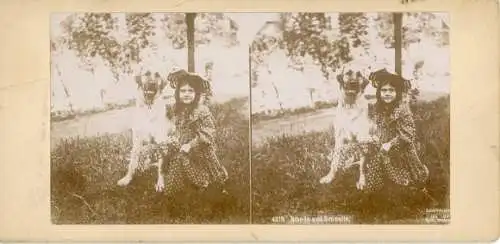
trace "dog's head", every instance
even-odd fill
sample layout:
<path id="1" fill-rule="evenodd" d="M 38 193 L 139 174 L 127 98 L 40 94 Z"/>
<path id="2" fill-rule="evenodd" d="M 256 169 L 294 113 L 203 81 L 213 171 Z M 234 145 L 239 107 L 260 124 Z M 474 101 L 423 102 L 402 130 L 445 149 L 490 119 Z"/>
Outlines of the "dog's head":
<path id="1" fill-rule="evenodd" d="M 152 73 L 151 71 L 147 71 L 142 74 L 135 77 L 137 85 L 138 85 L 138 89 L 142 91 L 141 93 L 143 97 L 145 103 L 149 105 L 153 104 L 155 100 L 161 95 L 167 83 L 161 76 L 158 72 Z"/>
<path id="2" fill-rule="evenodd" d="M 369 83 L 369 81 L 363 74 L 361 70 L 357 69 L 351 65 L 345 65 L 336 77 L 339 84 L 340 90 L 345 103 L 352 104 L 356 103 L 358 98 L 364 94 L 365 89 Z"/>

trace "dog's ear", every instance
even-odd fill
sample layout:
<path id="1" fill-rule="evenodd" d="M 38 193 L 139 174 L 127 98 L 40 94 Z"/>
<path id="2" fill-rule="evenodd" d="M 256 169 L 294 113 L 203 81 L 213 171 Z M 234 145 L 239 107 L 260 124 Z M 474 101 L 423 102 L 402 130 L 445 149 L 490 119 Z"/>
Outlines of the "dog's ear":
<path id="1" fill-rule="evenodd" d="M 160 84 L 160 85 L 159 88 L 160 86 L 160 91 L 163 91 L 167 84 L 166 80 L 162 78 L 159 79 L 161 79 Z"/>
<path id="2" fill-rule="evenodd" d="M 361 92 L 363 92 L 368 84 L 369 82 L 361 72 L 362 71 L 358 71 L 355 73 L 356 79 L 361 80 L 361 83 L 359 84 L 359 88 Z"/>
<path id="3" fill-rule="evenodd" d="M 363 80 L 361 84 L 361 91 L 365 92 L 364 91 L 369 83 L 369 80 L 364 77 L 362 77 L 362 81 Z"/>
<path id="4" fill-rule="evenodd" d="M 361 78 L 362 81 L 360 85 L 360 90 L 363 92 L 369 83 L 369 80 L 365 78 L 365 76 L 359 71 L 358 70 L 357 75 L 360 79 Z"/>
<path id="5" fill-rule="evenodd" d="M 163 79 L 159 73 L 160 72 L 155 72 L 154 76 L 156 80 L 159 80 L 159 90 L 162 91 L 165 87 L 167 83 L 165 80 L 166 79 Z"/>
<path id="6" fill-rule="evenodd" d="M 142 77 L 140 75 L 136 75 L 135 77 L 135 81 L 137 84 L 139 89 L 140 88 L 142 87 Z"/>

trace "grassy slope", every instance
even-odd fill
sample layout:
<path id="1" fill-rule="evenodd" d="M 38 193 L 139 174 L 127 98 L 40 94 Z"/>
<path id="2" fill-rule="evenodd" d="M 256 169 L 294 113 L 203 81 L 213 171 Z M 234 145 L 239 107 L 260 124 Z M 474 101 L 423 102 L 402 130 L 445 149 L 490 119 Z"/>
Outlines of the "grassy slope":
<path id="1" fill-rule="evenodd" d="M 153 191 L 154 176 L 152 171 L 136 179 L 131 187 L 124 189 L 115 186 L 116 180 L 123 176 L 130 147 L 130 130 L 119 134 L 66 139 L 53 149 L 51 156 L 52 184 L 52 218 L 54 223 L 81 223 L 86 224 L 107 223 L 247 223 L 249 214 L 248 117 L 241 114 L 241 107 L 245 105 L 243 100 L 234 100 L 213 108 L 219 128 L 218 137 L 219 154 L 224 165 L 228 168 L 231 178 L 228 186 L 231 196 L 215 202 L 206 201 L 205 196 L 188 189 L 174 202 Z M 357 213 L 354 200 L 358 196 L 354 190 L 354 177 L 345 177 L 333 186 L 321 186 L 317 184 L 318 179 L 328 170 L 322 154 L 326 153 L 325 144 L 332 143 L 332 139 L 324 130 L 297 135 L 281 136 L 267 139 L 259 146 L 252 149 L 253 220 L 257 223 L 269 223 L 269 217 L 282 214 L 317 214 L 327 212 L 337 212 Z M 428 164 L 432 173 L 430 183 L 428 188 L 441 207 L 448 207 L 449 167 L 449 98 L 442 98 L 432 102 L 421 102 L 417 108 L 416 116 L 421 149 L 422 160 Z M 410 216 L 400 216 L 399 221 Z"/>
<path id="2" fill-rule="evenodd" d="M 188 188 L 177 196 L 175 200 L 156 193 L 153 188 L 155 181 L 154 170 L 138 176 L 128 188 L 121 188 L 116 186 L 116 181 L 124 175 L 129 151 L 131 147 L 131 130 L 116 134 L 88 137 L 75 137 L 68 139 L 63 139 L 54 149 L 51 154 L 51 185 L 52 219 L 53 223 L 64 224 L 134 224 L 145 223 L 149 224 L 172 223 L 247 223 L 249 219 L 249 140 L 248 117 L 241 114 L 241 108 L 246 104 L 246 99 L 235 99 L 224 104 L 214 106 L 213 110 L 218 128 L 218 144 L 220 160 L 227 168 L 231 177 L 228 183 L 228 189 L 230 196 L 217 199 L 209 199 L 209 194 L 203 194 Z"/>
<path id="3" fill-rule="evenodd" d="M 253 207 L 253 220 L 257 223 L 269 223 L 271 216 L 284 215 L 318 214 L 328 212 L 345 213 L 354 214 L 361 217 L 366 217 L 357 207 L 365 205 L 356 203 L 362 199 L 355 189 L 355 178 L 356 171 L 352 170 L 333 185 L 325 186 L 318 184 L 318 180 L 329 170 L 324 156 L 327 152 L 327 145 L 333 145 L 333 138 L 325 130 L 294 135 L 284 135 L 267 139 L 260 145 L 252 148 L 252 175 L 256 176 L 252 179 Z M 421 159 L 430 167 L 431 177 L 428 187 L 430 193 L 437 201 L 440 207 L 448 207 L 449 201 L 448 195 L 449 179 L 449 96 L 430 102 L 419 102 L 415 112 L 418 134 L 418 138 L 421 143 L 420 153 Z M 411 218 L 410 213 L 417 209 L 410 209 L 396 218 Z M 426 203 L 410 203 L 416 208 Z"/>

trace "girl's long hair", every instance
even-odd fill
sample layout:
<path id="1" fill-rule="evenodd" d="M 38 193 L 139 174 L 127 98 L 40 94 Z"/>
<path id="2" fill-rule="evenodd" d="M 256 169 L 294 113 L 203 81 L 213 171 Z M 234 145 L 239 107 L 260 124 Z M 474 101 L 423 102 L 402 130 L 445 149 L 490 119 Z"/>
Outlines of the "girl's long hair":
<path id="1" fill-rule="evenodd" d="M 376 114 L 380 114 L 385 113 L 392 112 L 395 108 L 401 104 L 403 95 L 403 85 L 404 85 L 401 81 L 393 79 L 388 79 L 379 82 L 376 91 L 376 99 L 375 106 L 374 104 Z M 381 95 L 381 90 L 384 85 L 389 85 L 395 88 L 396 94 L 396 96 L 394 100 L 389 104 L 386 103 L 382 100 Z"/>
<path id="2" fill-rule="evenodd" d="M 183 111 L 187 110 L 188 112 L 192 112 L 199 104 L 201 97 L 202 89 L 203 89 L 200 83 L 193 79 L 182 79 L 176 84 L 175 93 L 175 98 L 174 113 L 176 116 L 181 114 Z M 184 86 L 184 85 L 188 85 L 193 88 L 195 92 L 195 96 L 193 102 L 190 104 L 185 104 L 181 102 L 180 97 L 180 88 Z"/>

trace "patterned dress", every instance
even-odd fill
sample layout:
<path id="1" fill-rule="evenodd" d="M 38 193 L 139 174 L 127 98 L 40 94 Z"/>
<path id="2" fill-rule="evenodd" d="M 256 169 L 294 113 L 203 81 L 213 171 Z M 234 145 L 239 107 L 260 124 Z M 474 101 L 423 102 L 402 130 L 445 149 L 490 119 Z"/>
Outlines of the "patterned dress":
<path id="1" fill-rule="evenodd" d="M 160 159 L 166 156 L 169 156 L 175 153 L 179 150 L 179 146 L 174 135 L 171 140 L 159 143 L 155 142 L 149 142 L 142 146 L 140 148 L 138 152 L 138 170 L 143 172 L 155 165 L 157 165 Z"/>
<path id="2" fill-rule="evenodd" d="M 172 194 L 184 188 L 184 183 L 191 183 L 198 187 L 204 188 L 211 184 L 221 185 L 227 180 L 228 176 L 226 169 L 219 161 L 216 152 L 215 142 L 214 138 L 215 134 L 215 126 L 214 119 L 208 107 L 201 104 L 191 111 L 186 110 L 178 116 L 174 116 L 174 118 L 179 145 L 190 144 L 191 148 L 188 154 L 180 152 L 166 163 L 167 167 L 165 175 L 165 189 L 167 194 Z"/>
<path id="3" fill-rule="evenodd" d="M 374 142 L 370 141 L 364 142 L 355 142 L 343 144 L 338 150 L 333 150 L 330 152 L 329 159 L 334 162 L 334 165 L 337 169 L 344 170 L 350 167 L 350 166 L 363 158 L 365 158 L 370 155 L 377 150 L 376 146 L 379 145 Z"/>
<path id="4" fill-rule="evenodd" d="M 411 112 L 407 106 L 399 105 L 394 110 L 381 114 L 375 114 L 375 121 L 377 125 L 377 133 L 380 140 L 380 144 L 391 142 L 392 146 L 388 153 L 384 153 L 380 152 L 370 159 L 367 165 L 366 175 L 367 191 L 373 191 L 381 188 L 386 180 L 390 180 L 398 185 L 405 186 L 419 186 L 425 183 L 429 176 L 429 171 L 426 165 L 421 162 L 418 156 L 415 144 L 415 137 L 416 137 L 414 120 Z"/>

